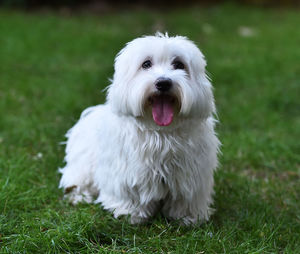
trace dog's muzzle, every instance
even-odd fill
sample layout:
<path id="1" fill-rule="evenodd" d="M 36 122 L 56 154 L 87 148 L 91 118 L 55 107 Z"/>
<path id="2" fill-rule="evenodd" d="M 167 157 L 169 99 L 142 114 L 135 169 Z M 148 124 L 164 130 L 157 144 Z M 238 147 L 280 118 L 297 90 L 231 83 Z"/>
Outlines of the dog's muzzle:
<path id="1" fill-rule="evenodd" d="M 173 87 L 173 81 L 169 78 L 163 77 L 159 77 L 154 83 L 156 90 L 149 96 L 147 101 L 152 109 L 152 115 L 153 119 L 157 125 L 162 126 L 167 126 L 171 124 L 173 120 L 175 110 L 178 103 L 178 99 L 175 95 Z"/>

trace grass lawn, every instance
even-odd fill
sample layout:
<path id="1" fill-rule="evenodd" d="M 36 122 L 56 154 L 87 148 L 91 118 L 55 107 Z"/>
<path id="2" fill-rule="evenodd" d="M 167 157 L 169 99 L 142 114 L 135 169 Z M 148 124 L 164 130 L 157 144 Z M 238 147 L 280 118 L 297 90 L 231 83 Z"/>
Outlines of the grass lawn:
<path id="1" fill-rule="evenodd" d="M 162 252 L 181 253 L 300 253 L 300 160 L 299 156 L 300 122 L 300 63 L 300 10 L 261 9 L 228 5 L 221 5 L 212 7 L 183 9 L 166 12 L 141 10 L 116 12 L 95 16 L 82 13 L 70 16 L 46 12 L 29 13 L 2 9 L 0 13 L 0 253 L 94 253 L 98 252 L 109 253 L 123 252 L 144 253 Z M 221 165 L 216 175 L 215 214 L 208 223 L 196 228 L 181 227 L 176 223 L 167 221 L 159 215 L 148 225 L 132 226 L 124 219 L 117 220 L 98 206 L 84 204 L 73 207 L 62 199 L 62 191 L 58 189 L 59 175 L 57 168 L 63 166 L 64 146 L 60 145 L 65 133 L 77 120 L 82 110 L 89 106 L 104 102 L 105 94 L 100 91 L 109 84 L 108 78 L 113 74 L 113 58 L 126 42 L 140 35 L 152 33 L 158 29 L 173 34 L 186 35 L 196 42 L 205 54 L 208 61 L 208 70 L 213 81 L 220 123 L 217 128 L 222 145 Z"/>

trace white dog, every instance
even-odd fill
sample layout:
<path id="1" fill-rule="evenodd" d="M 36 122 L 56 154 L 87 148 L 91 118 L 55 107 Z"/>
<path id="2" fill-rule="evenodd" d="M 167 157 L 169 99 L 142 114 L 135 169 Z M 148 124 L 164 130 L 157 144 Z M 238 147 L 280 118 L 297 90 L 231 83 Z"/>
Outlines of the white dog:
<path id="1" fill-rule="evenodd" d="M 159 33 L 154 36 L 138 38 L 128 43 L 115 58 L 115 71 L 112 83 L 108 89 L 107 102 L 103 105 L 94 106 L 85 110 L 76 124 L 67 134 L 68 139 L 66 149 L 66 166 L 59 171 L 63 174 L 59 184 L 73 203 L 94 201 L 113 213 L 115 217 L 122 215 L 131 215 L 131 223 L 140 223 L 152 216 L 161 208 L 162 212 L 167 218 L 180 220 L 185 224 L 194 224 L 208 219 L 211 211 L 213 188 L 213 173 L 218 164 L 217 157 L 219 142 L 214 132 L 215 121 L 213 117 L 215 109 L 212 87 L 205 73 L 206 62 L 200 50 L 189 39 L 179 36 L 171 37 Z"/>

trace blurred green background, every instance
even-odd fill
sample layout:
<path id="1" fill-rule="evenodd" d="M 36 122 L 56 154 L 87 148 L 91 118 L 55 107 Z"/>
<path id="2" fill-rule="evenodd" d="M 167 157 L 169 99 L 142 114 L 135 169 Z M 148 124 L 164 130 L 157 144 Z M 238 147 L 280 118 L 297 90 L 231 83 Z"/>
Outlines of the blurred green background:
<path id="1" fill-rule="evenodd" d="M 153 0 L 150 2 L 147 0 L 116 0 L 112 1 L 106 0 L 1 0 L 0 3 L 4 4 L 8 6 L 31 7 L 37 7 L 46 6 L 50 7 L 57 6 L 62 6 L 62 5 L 74 7 L 77 6 L 96 5 L 98 4 L 110 6 L 131 5 L 129 4 L 135 5 L 139 4 L 147 7 L 155 5 L 158 6 L 167 6 L 172 7 L 175 5 L 179 5 L 183 6 L 189 5 L 204 4 L 229 3 L 246 4 L 250 5 L 271 6 L 294 6 L 299 5 L 300 1 L 298 0 L 188 0 L 184 1 L 180 0 L 164 0 L 166 1 Z"/>
<path id="2" fill-rule="evenodd" d="M 122 252 L 143 253 L 299 253 L 300 247 L 300 167 L 299 148 L 300 128 L 300 100 L 299 96 L 300 64 L 300 11 L 296 1 L 246 1 L 242 4 L 237 1 L 195 2 L 166 2 L 162 4 L 139 2 L 90 2 L 83 4 L 79 1 L 43 3 L 36 1 L 2 1 L 0 12 L 0 253 L 118 253 Z M 158 31 L 187 36 L 198 45 L 206 57 L 208 64 L 207 68 L 213 84 L 219 120 L 217 131 L 223 144 L 219 169 L 216 173 L 215 214 L 208 223 L 196 228 L 185 228 L 158 215 L 148 225 L 130 226 L 125 218 L 117 220 L 96 205 L 81 205 L 74 207 L 62 199 L 62 191 L 58 189 L 59 175 L 57 168 L 63 166 L 64 146 L 60 145 L 67 130 L 75 123 L 84 108 L 105 102 L 105 93 L 101 91 L 109 84 L 108 78 L 112 77 L 114 57 L 126 42 L 145 34 L 152 34 Z"/>

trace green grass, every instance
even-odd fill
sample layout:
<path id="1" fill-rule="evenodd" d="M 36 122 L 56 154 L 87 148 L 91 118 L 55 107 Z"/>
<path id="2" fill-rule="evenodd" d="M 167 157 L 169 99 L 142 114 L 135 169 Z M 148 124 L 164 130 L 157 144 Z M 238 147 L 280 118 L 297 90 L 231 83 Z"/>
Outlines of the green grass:
<path id="1" fill-rule="evenodd" d="M 0 10 L 0 253 L 88 253 L 105 252 L 154 253 L 300 253 L 300 160 L 299 156 L 300 122 L 300 85 L 300 47 L 299 10 L 260 9 L 228 5 L 202 8 L 191 8 L 166 12 L 144 10 L 122 11 L 95 16 L 82 13 L 70 17 L 48 12 L 26 13 L 20 11 Z M 124 219 L 117 220 L 96 205 L 81 205 L 74 207 L 62 200 L 62 191 L 58 189 L 59 175 L 57 168 L 63 165 L 64 147 L 58 144 L 64 139 L 64 133 L 73 125 L 83 109 L 88 106 L 104 102 L 105 96 L 101 91 L 109 83 L 108 79 L 113 74 L 113 58 L 126 42 L 138 36 L 155 32 L 168 30 L 171 35 L 179 34 L 188 36 L 200 46 L 208 61 L 208 70 L 212 77 L 220 122 L 217 128 L 222 144 L 221 166 L 216 174 L 215 214 L 208 223 L 196 228 L 182 227 L 159 216 L 147 225 L 132 226 Z M 239 34 L 240 26 L 254 28 L 254 37 L 244 37 Z"/>

